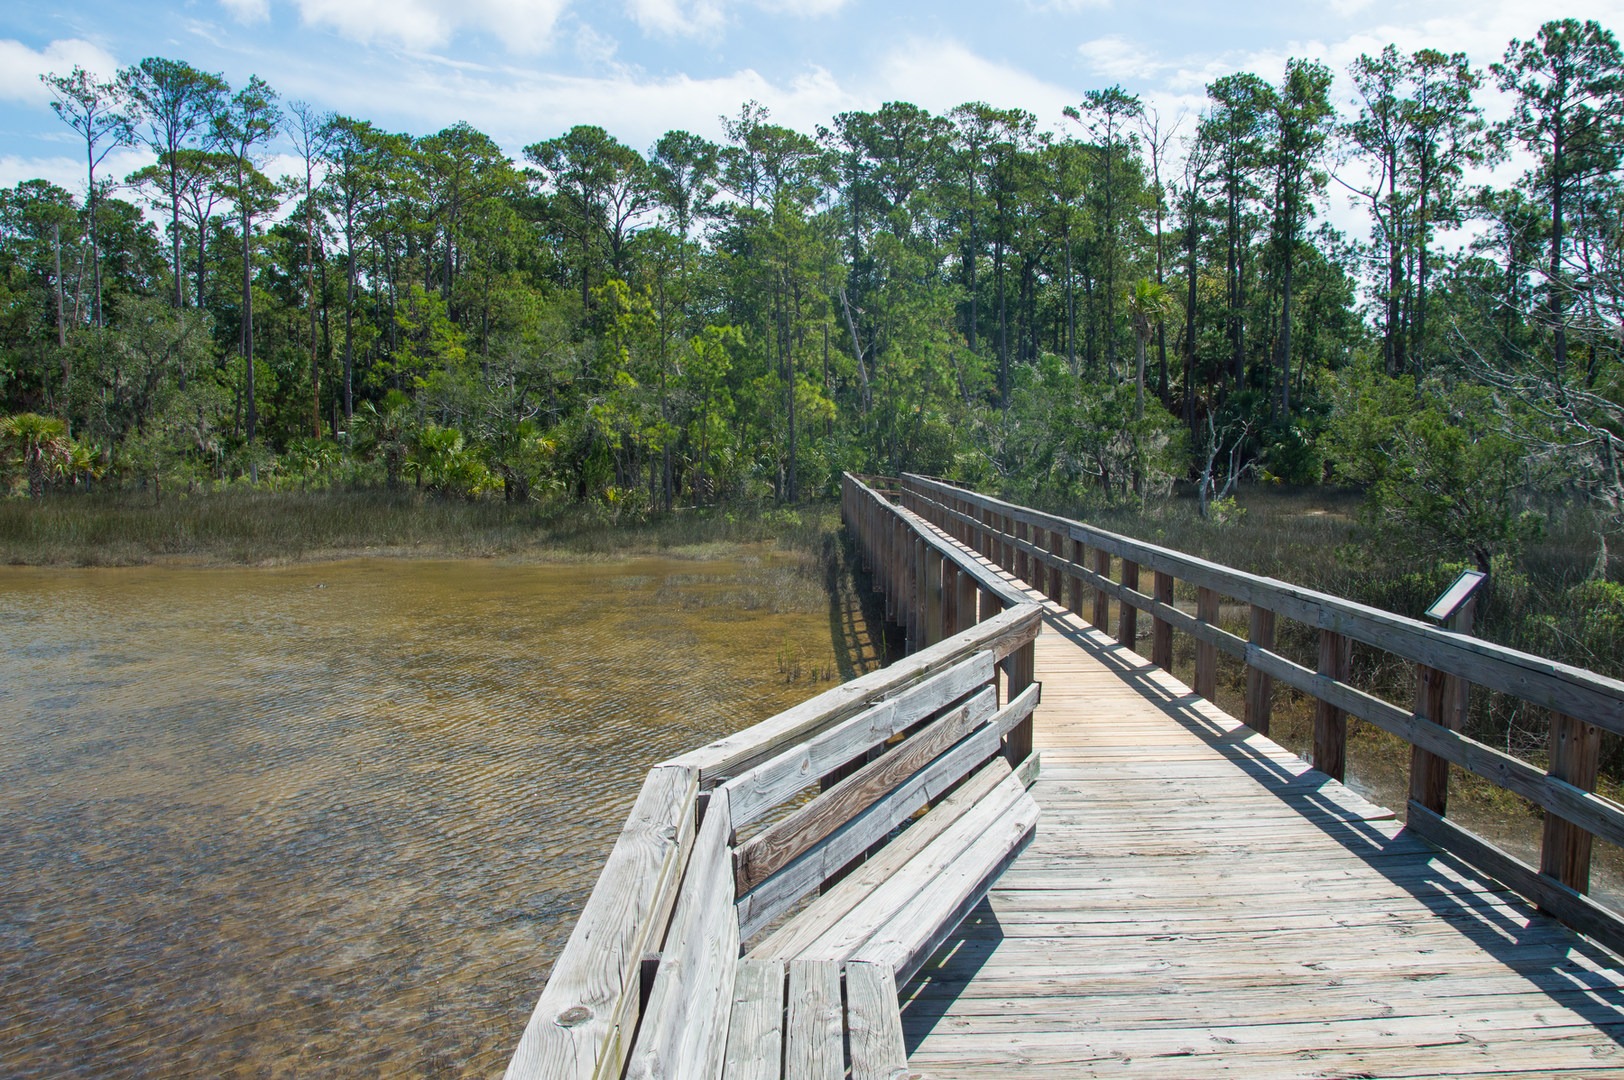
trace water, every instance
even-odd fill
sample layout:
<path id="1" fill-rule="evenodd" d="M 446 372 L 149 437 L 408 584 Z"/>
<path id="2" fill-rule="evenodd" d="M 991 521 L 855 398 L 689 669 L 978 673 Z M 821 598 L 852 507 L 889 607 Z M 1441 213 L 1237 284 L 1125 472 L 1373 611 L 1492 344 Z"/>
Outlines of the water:
<path id="1" fill-rule="evenodd" d="M 366 560 L 272 569 L 0 570 L 0 1072 L 12 1077 L 493 1075 L 500 1072 L 649 765 L 805 699 L 864 661 L 861 617 L 817 576 L 758 552 L 729 562 L 654 560 L 584 566 Z"/>

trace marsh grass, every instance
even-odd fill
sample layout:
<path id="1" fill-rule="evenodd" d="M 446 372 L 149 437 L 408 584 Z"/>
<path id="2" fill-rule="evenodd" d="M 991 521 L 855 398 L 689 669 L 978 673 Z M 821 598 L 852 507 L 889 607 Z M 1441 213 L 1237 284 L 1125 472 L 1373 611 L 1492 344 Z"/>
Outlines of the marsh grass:
<path id="1" fill-rule="evenodd" d="M 0 561 L 32 565 L 130 565 L 171 560 L 227 564 L 265 564 L 361 555 L 504 557 L 545 561 L 565 561 L 653 553 L 700 560 L 735 555 L 740 544 L 772 541 L 785 549 L 816 553 L 839 519 L 836 507 L 816 504 L 790 510 L 749 507 L 680 511 L 643 520 L 622 520 L 594 505 L 518 505 L 487 501 L 469 502 L 376 491 L 275 492 L 228 490 L 194 495 L 168 495 L 160 503 L 141 493 L 61 494 L 37 500 L 0 499 Z"/>

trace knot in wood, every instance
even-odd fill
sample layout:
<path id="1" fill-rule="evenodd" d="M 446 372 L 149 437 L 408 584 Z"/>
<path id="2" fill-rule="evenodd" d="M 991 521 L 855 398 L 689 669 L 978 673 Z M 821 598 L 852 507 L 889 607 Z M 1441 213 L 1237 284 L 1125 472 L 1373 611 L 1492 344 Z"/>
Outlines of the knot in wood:
<path id="1" fill-rule="evenodd" d="M 555 1021 L 560 1027 L 569 1028 L 579 1025 L 592 1017 L 592 1011 L 584 1006 L 577 1005 L 565 1010 L 556 1017 Z"/>

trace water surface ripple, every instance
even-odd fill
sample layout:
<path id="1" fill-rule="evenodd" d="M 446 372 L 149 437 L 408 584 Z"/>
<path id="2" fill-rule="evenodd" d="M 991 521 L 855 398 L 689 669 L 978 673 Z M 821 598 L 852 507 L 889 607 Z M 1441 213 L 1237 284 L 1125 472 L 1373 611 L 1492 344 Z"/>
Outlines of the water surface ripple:
<path id="1" fill-rule="evenodd" d="M 806 676 L 835 667 L 850 613 L 762 597 L 797 574 L 753 559 L 699 564 L 670 560 L 569 567 L 373 560 L 257 570 L 0 570 L 0 925 L 0 1070 L 10 1077 L 491 1075 L 499 1072 L 649 764 L 777 711 L 823 687 Z"/>

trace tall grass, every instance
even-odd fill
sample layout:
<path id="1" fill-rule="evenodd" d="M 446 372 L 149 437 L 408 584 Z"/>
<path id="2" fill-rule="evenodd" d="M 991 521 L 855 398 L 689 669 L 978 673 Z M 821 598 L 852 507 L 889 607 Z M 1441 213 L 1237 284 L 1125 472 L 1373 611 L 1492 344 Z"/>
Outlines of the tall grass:
<path id="1" fill-rule="evenodd" d="M 792 510 L 745 507 L 680 511 L 643 520 L 626 520 L 592 504 L 545 505 L 453 500 L 377 491 L 272 492 L 231 490 L 164 498 L 161 503 L 136 493 L 58 494 L 36 500 L 0 499 L 0 560 L 17 565 L 130 565 L 170 559 L 253 564 L 364 554 L 538 558 L 560 560 L 646 552 L 704 555 L 745 543 L 772 540 L 791 548 L 816 554 L 838 518 L 834 506 L 814 505 Z"/>

